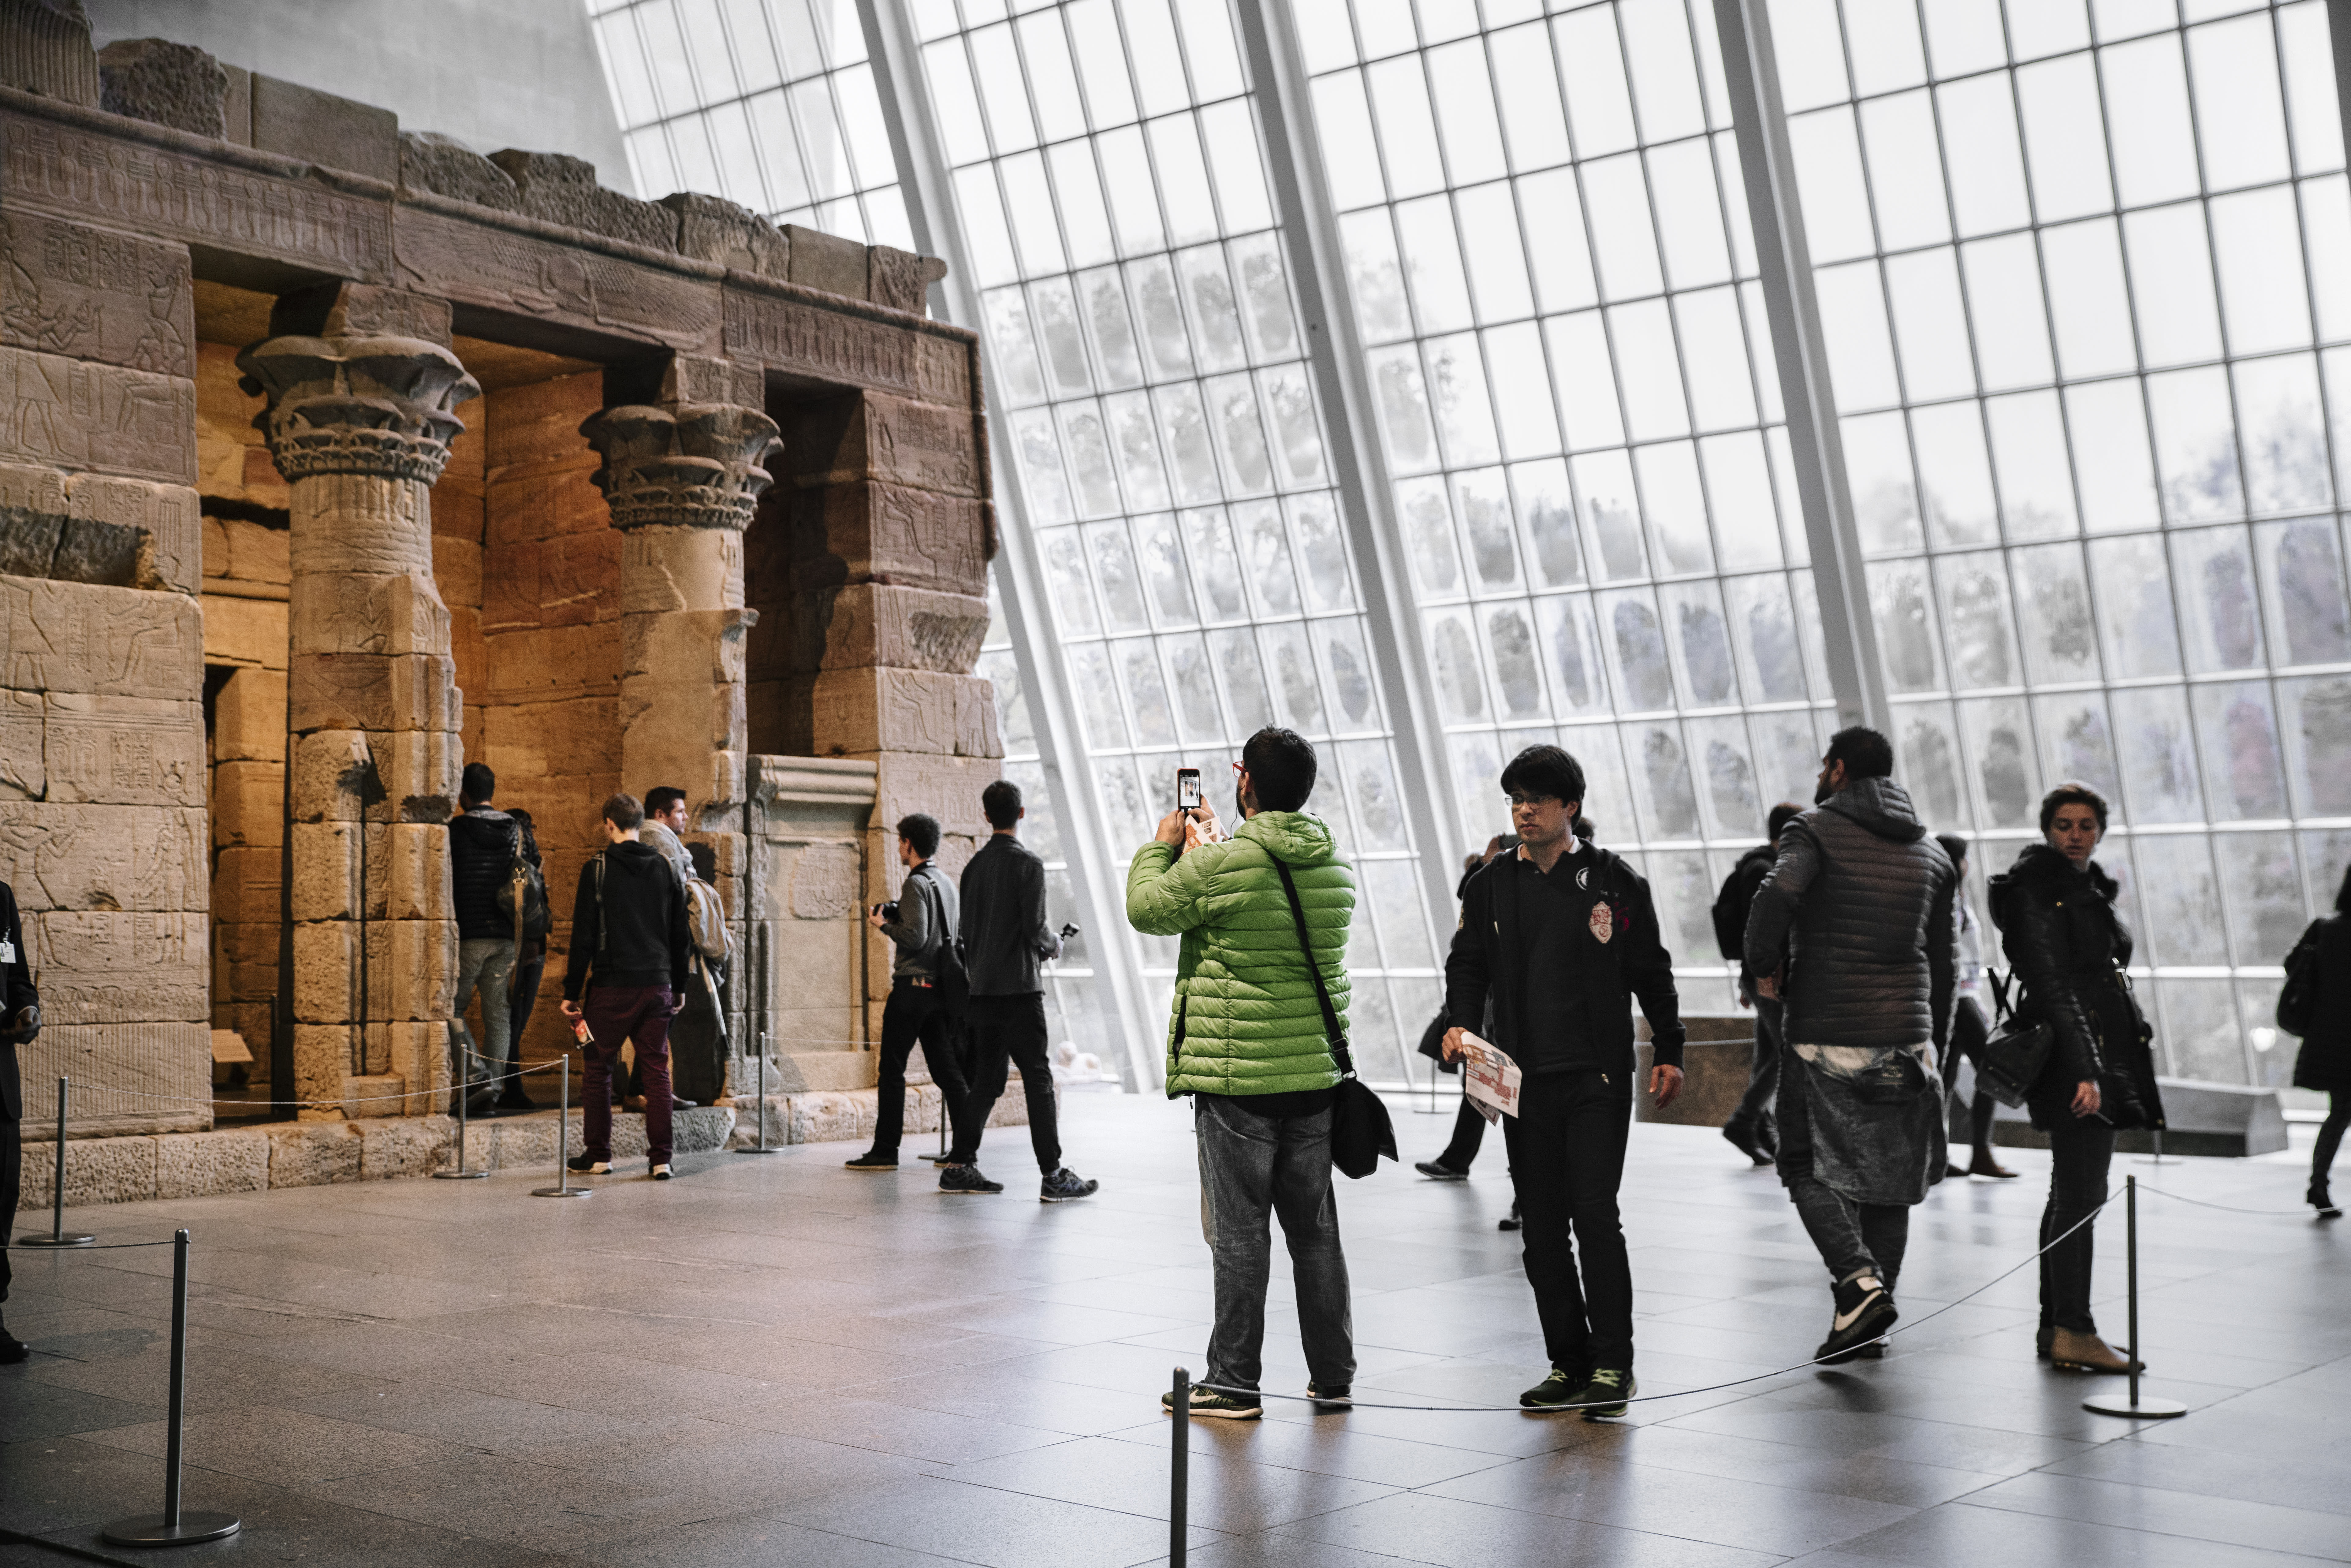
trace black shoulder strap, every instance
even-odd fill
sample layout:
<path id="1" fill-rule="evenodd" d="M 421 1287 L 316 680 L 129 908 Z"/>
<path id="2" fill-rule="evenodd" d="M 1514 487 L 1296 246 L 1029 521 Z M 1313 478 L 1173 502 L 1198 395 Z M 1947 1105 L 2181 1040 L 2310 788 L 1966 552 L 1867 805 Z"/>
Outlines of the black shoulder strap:
<path id="1" fill-rule="evenodd" d="M 604 852 L 599 852 L 592 857 L 598 901 L 598 956 L 600 961 L 609 956 L 608 922 L 606 915 L 605 883 L 606 857 Z"/>
<path id="2" fill-rule="evenodd" d="M 1317 995 L 1335 1063 L 1344 1080 L 1355 1077 L 1350 1048 L 1311 945 L 1301 902 L 1290 872 L 1286 863 L 1269 851 L 1268 854 L 1282 883 L 1304 958 Z"/>

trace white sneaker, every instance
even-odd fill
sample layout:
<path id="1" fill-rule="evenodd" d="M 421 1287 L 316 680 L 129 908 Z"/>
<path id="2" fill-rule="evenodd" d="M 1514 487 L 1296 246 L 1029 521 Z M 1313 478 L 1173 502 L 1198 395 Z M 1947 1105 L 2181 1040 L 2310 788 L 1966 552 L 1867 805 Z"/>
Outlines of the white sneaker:
<path id="1" fill-rule="evenodd" d="M 666 1181 L 672 1179 L 672 1166 L 667 1164 L 656 1164 L 652 1166 L 650 1174 L 652 1179 L 658 1181 Z"/>

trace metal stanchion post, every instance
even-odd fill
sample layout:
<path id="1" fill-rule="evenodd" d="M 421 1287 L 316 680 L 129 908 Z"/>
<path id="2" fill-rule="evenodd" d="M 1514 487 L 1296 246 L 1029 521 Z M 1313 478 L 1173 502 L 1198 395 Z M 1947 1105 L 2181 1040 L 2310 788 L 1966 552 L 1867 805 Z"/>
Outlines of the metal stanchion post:
<path id="1" fill-rule="evenodd" d="M 1186 1369 L 1179 1365 L 1174 1369 L 1172 1393 L 1174 1416 L 1171 1454 L 1170 1547 L 1168 1560 L 1171 1568 L 1182 1568 L 1186 1560 L 1188 1491 L 1189 1375 Z"/>
<path id="2" fill-rule="evenodd" d="M 27 1233 L 18 1236 L 18 1245 L 39 1247 L 78 1247 L 93 1244 L 95 1236 L 84 1233 L 67 1233 L 63 1228 L 63 1213 L 67 1178 L 67 1134 L 68 1079 L 62 1075 L 57 1080 L 57 1105 L 53 1197 L 53 1228 L 49 1234 Z"/>
<path id="3" fill-rule="evenodd" d="M 758 1063 L 757 1072 L 757 1099 L 758 1139 L 757 1145 L 736 1151 L 742 1154 L 765 1155 L 781 1152 L 778 1148 L 769 1146 L 766 1138 L 767 1101 L 766 1087 L 766 1066 L 767 1061 L 766 1041 L 763 1029 L 758 1045 Z"/>
<path id="4" fill-rule="evenodd" d="M 2138 1308 L 2137 1237 L 2136 1176 L 2126 1176 L 2126 1282 L 2128 1343 L 2125 1354 L 2129 1366 L 2127 1397 L 2102 1395 L 2084 1400 L 2084 1407 L 2091 1412 L 2141 1418 L 2158 1418 L 2183 1416 L 2189 1407 L 2177 1400 L 2141 1396 L 2139 1387 L 2143 1358 Z"/>
<path id="5" fill-rule="evenodd" d="M 568 1182 L 569 1169 L 569 1057 L 568 1051 L 564 1054 L 559 1114 L 559 1183 L 557 1186 L 534 1189 L 531 1195 L 540 1197 L 580 1198 L 592 1196 L 592 1188 L 570 1188 Z"/>
<path id="6" fill-rule="evenodd" d="M 457 1164 L 455 1169 L 436 1171 L 432 1174 L 438 1179 L 486 1179 L 487 1172 L 467 1169 L 467 1107 L 469 1082 L 456 1084 L 453 1090 L 453 1097 L 456 1102 L 458 1124 L 457 1135 Z"/>
<path id="7" fill-rule="evenodd" d="M 164 1511 L 161 1513 L 134 1516 L 106 1526 L 100 1534 L 108 1543 L 129 1546 L 158 1546 L 188 1544 L 221 1539 L 239 1531 L 241 1521 L 235 1514 L 182 1511 L 187 1291 L 190 1232 L 183 1228 L 175 1233 Z"/>

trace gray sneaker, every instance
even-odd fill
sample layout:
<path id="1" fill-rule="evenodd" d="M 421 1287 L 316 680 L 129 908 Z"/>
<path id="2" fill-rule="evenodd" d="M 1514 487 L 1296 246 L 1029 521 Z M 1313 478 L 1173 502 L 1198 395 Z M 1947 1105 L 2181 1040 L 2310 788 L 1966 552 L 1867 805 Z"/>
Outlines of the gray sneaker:
<path id="1" fill-rule="evenodd" d="M 1040 1202 L 1049 1203 L 1063 1202 L 1086 1197 L 1098 1190 L 1099 1181 L 1092 1179 L 1081 1178 L 1064 1166 L 1043 1178 L 1040 1188 Z"/>
<path id="2" fill-rule="evenodd" d="M 1242 1420 L 1259 1419 L 1262 1414 L 1261 1399 L 1255 1396 L 1241 1396 L 1217 1391 L 1196 1383 L 1189 1393 L 1187 1411 L 1191 1416 Z M 1174 1409 L 1174 1394 L 1165 1392 L 1160 1397 L 1163 1410 L 1172 1414 Z"/>
<path id="3" fill-rule="evenodd" d="M 986 1177 L 976 1166 L 961 1165 L 941 1166 L 938 1190 L 944 1193 L 993 1194 L 1004 1191 L 1003 1184 L 995 1182 Z"/>

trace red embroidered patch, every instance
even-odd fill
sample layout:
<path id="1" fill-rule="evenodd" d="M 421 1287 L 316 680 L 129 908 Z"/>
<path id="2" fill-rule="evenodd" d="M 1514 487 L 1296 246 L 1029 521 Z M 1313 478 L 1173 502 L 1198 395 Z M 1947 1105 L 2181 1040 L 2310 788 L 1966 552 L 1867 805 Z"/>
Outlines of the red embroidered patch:
<path id="1" fill-rule="evenodd" d="M 1596 940 L 1605 945 L 1613 938 L 1614 923 L 1612 906 L 1604 899 L 1594 904 L 1589 920 L 1589 928 Z"/>

